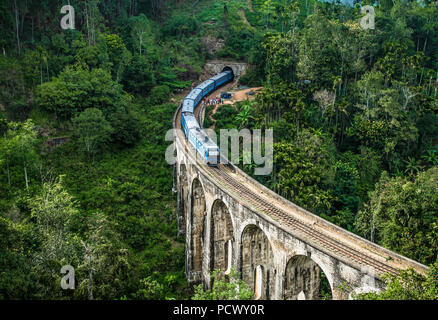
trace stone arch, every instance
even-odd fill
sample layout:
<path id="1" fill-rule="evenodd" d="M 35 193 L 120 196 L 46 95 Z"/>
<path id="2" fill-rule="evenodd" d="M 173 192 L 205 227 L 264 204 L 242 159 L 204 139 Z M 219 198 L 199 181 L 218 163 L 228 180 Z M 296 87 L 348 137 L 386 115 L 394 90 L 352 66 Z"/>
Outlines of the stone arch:
<path id="1" fill-rule="evenodd" d="M 273 252 L 270 241 L 261 228 L 253 224 L 251 224 L 246 226 L 242 233 L 241 240 L 241 264 L 240 262 L 242 280 L 247 283 L 251 290 L 256 291 L 256 281 L 261 281 L 262 287 L 257 291 L 258 299 L 270 299 L 274 296 L 275 274 L 276 273 L 273 267 Z M 257 274 L 261 275 L 261 279 L 257 278 Z"/>
<path id="2" fill-rule="evenodd" d="M 219 269 L 227 274 L 230 270 L 232 265 L 232 259 L 233 249 L 235 244 L 233 223 L 231 215 L 226 204 L 221 199 L 216 199 L 213 203 L 210 217 L 211 221 L 210 228 L 210 272 Z"/>
<path id="3" fill-rule="evenodd" d="M 286 266 L 284 278 L 284 299 L 289 300 L 320 300 L 324 298 L 332 299 L 333 294 L 331 277 L 326 274 L 320 265 L 307 255 L 295 255 L 289 259 Z"/>
<path id="4" fill-rule="evenodd" d="M 184 235 L 186 231 L 187 217 L 188 208 L 187 207 L 189 190 L 187 170 L 185 163 L 181 163 L 179 169 L 179 208 L 178 223 L 179 227 L 178 227 L 180 235 Z"/>
<path id="5" fill-rule="evenodd" d="M 199 179 L 195 178 L 192 183 L 191 202 L 191 240 L 190 244 L 191 260 L 191 271 L 193 272 L 195 281 L 200 281 L 202 278 L 202 264 L 203 258 L 204 236 L 205 223 L 206 203 L 204 190 L 202 185 Z"/>

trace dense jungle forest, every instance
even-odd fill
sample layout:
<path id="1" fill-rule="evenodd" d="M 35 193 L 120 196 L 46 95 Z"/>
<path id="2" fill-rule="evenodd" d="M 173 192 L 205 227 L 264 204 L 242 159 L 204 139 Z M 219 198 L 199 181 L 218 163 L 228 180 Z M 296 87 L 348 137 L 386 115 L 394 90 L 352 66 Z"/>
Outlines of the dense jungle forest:
<path id="1" fill-rule="evenodd" d="M 172 166 L 166 163 L 164 155 L 169 143 L 165 136 L 182 95 L 199 81 L 206 59 L 222 59 L 247 62 L 250 68 L 238 81 L 241 86 L 264 87 L 254 99 L 220 107 L 214 116 L 217 130 L 224 128 L 274 129 L 274 169 L 271 175 L 253 177 L 292 202 L 346 229 L 396 252 L 430 266 L 430 272 L 424 277 L 410 270 L 389 278 L 386 293 L 362 295 L 363 299 L 438 299 L 438 5 L 436 1 L 361 1 L 375 6 L 375 29 L 362 29 L 360 5 L 337 1 L 291 0 L 119 0 L 57 1 L 7 0 L 0 3 L 0 192 L 0 299 L 194 299 L 228 296 L 189 288 L 185 276 L 185 241 L 177 236 L 176 198 L 172 191 Z M 59 284 L 63 265 L 74 265 L 77 282 L 75 290 L 63 290 Z M 75 29 L 62 30 L 60 9 L 67 4 L 75 8 Z M 243 165 L 242 169 L 252 175 L 254 165 Z M 251 297 L 245 291 L 239 298 Z M 206 115 L 206 127 L 212 124 Z"/>

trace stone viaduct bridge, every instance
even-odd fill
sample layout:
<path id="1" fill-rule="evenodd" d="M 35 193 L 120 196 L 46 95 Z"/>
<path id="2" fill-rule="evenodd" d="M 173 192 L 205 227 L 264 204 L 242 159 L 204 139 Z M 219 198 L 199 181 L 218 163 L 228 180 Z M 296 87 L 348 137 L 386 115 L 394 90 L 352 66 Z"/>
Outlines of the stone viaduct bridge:
<path id="1" fill-rule="evenodd" d="M 210 274 L 214 270 L 219 269 L 226 274 L 233 268 L 241 273 L 242 278 L 254 292 L 256 299 L 320 299 L 321 276 L 324 274 L 330 286 L 333 299 L 350 299 L 355 293 L 384 290 L 382 275 L 386 273 L 396 274 L 399 269 L 412 268 L 421 273 L 426 273 L 427 267 L 375 244 L 326 221 L 281 197 L 259 183 L 231 164 L 220 165 L 216 168 L 205 165 L 192 146 L 188 144 L 181 129 L 174 136 L 176 159 L 174 167 L 174 191 L 177 192 L 178 224 L 179 234 L 186 237 L 186 276 L 190 284 L 204 283 L 208 288 L 211 284 Z M 180 128 L 180 108 L 174 116 L 174 128 Z"/>

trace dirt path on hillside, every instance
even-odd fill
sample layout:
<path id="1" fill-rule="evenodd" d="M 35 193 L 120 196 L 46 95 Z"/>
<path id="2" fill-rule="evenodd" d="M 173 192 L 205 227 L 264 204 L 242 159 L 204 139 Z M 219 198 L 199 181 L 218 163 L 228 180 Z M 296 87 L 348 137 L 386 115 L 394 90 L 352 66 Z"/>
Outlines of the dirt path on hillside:
<path id="1" fill-rule="evenodd" d="M 209 129 L 213 130 L 215 129 L 216 121 L 213 117 L 216 113 L 220 105 L 218 105 L 220 104 L 216 105 L 214 109 L 213 108 L 211 115 L 210 113 L 209 118 L 213 123 L 210 127 Z"/>
<path id="2" fill-rule="evenodd" d="M 247 19 L 246 15 L 243 9 L 240 9 L 239 11 L 240 15 L 244 21 L 245 23 L 246 24 L 250 26 L 251 26 L 248 20 Z"/>
<path id="3" fill-rule="evenodd" d="M 250 12 L 254 12 L 252 5 L 252 4 L 251 0 L 247 0 L 246 2 L 248 9 Z"/>
<path id="4" fill-rule="evenodd" d="M 237 102 L 246 100 L 248 98 L 249 100 L 253 100 L 255 97 L 255 95 L 264 87 L 252 87 L 254 88 L 250 88 L 241 90 L 235 92 L 232 98 L 232 102 L 233 104 Z M 255 94 L 253 95 L 249 95 L 252 91 Z"/>
<path id="5" fill-rule="evenodd" d="M 240 9 L 239 12 L 240 15 L 244 21 L 244 23 L 251 27 L 253 26 L 249 23 L 249 22 L 246 16 L 245 11 L 244 9 Z M 251 12 L 254 12 L 252 6 L 251 0 L 247 0 L 246 2 L 248 10 Z"/>
<path id="6" fill-rule="evenodd" d="M 243 101 L 247 99 L 252 100 L 255 98 L 255 94 L 256 94 L 264 87 L 253 87 L 255 88 L 250 88 L 242 90 L 236 91 L 235 91 L 233 96 L 232 99 L 228 100 L 224 100 L 224 104 L 219 104 L 215 106 L 210 115 L 208 115 L 209 119 L 214 123 L 210 126 L 210 129 L 214 130 L 215 129 L 216 121 L 214 117 L 219 107 L 220 107 L 227 104 L 228 105 L 233 105 L 237 102 Z M 247 94 L 254 91 L 254 95 L 249 95 Z"/>
<path id="7" fill-rule="evenodd" d="M 232 89 L 236 84 L 237 86 L 238 78 L 233 81 L 234 82 L 229 83 L 222 87 L 217 91 L 212 92 L 210 95 L 205 98 L 205 100 L 219 98 L 222 92 L 227 92 L 227 89 Z M 210 129 L 215 129 L 216 120 L 213 117 L 217 111 L 221 104 L 217 104 L 213 110 L 212 111 L 211 115 L 208 115 L 210 120 L 214 123 L 210 127 Z M 223 101 L 226 102 L 223 104 L 230 104 L 228 100 Z"/>

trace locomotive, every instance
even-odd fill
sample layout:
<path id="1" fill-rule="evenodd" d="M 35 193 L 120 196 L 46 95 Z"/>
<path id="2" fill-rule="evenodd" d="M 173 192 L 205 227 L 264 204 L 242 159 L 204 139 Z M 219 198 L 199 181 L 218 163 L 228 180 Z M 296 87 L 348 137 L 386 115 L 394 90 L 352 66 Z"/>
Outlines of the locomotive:
<path id="1" fill-rule="evenodd" d="M 192 90 L 185 98 L 182 103 L 182 107 L 181 124 L 186 138 L 189 142 L 196 150 L 200 155 L 206 164 L 214 166 L 220 163 L 220 150 L 216 143 L 211 140 L 208 136 L 201 128 L 194 115 L 194 110 L 203 98 L 221 86 L 233 80 L 234 76 L 232 70 L 224 70 L 223 72 L 205 81 Z"/>

